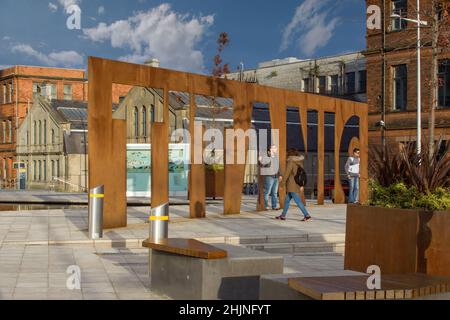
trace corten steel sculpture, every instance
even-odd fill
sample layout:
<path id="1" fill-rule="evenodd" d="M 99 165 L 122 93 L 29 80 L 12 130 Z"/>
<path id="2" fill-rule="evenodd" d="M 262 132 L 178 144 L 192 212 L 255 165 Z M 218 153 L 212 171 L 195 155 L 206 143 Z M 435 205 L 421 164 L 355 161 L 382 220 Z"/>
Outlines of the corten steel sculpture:
<path id="1" fill-rule="evenodd" d="M 169 201 L 168 158 L 169 145 L 168 102 L 168 91 L 186 92 L 190 94 L 190 131 L 193 138 L 195 111 L 195 95 L 216 96 L 233 99 L 234 129 L 250 129 L 254 102 L 263 102 L 269 104 L 272 129 L 278 129 L 280 138 L 280 154 L 281 170 L 286 168 L 286 108 L 294 106 L 299 108 L 302 126 L 302 135 L 307 149 L 307 110 L 316 110 L 318 114 L 318 204 L 324 204 L 324 141 L 325 112 L 335 113 L 335 168 L 340 168 L 339 157 L 344 126 L 351 117 L 358 116 L 360 120 L 361 176 L 360 201 L 364 202 L 368 195 L 368 108 L 366 104 L 323 96 L 234 81 L 146 66 L 89 57 L 88 67 L 89 75 L 89 186 L 105 185 L 104 218 L 104 228 L 124 227 L 127 223 L 126 218 L 126 119 L 112 119 L 112 84 L 119 84 L 164 89 L 164 121 L 152 125 L 152 193 L 152 206 L 156 207 Z M 240 214 L 245 170 L 245 165 L 225 165 L 224 214 Z M 192 218 L 205 217 L 205 174 L 203 165 L 193 164 L 189 175 L 190 213 Z M 340 179 L 340 171 L 335 171 L 335 203 L 344 203 L 345 198 Z M 201 142 L 191 141 L 192 161 L 194 157 L 194 145 Z M 281 199 L 286 192 L 280 189 Z"/>

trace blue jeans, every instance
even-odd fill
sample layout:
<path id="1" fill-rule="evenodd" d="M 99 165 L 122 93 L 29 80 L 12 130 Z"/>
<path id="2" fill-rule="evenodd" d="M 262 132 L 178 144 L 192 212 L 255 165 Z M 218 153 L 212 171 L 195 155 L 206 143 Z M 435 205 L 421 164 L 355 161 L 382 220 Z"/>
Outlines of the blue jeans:
<path id="1" fill-rule="evenodd" d="M 264 198 L 265 208 L 269 208 L 269 196 L 271 196 L 272 206 L 273 209 L 276 209 L 278 202 L 278 195 L 279 181 L 277 177 L 270 176 L 266 176 L 265 178 L 264 176 Z"/>
<path id="2" fill-rule="evenodd" d="M 286 195 L 286 196 L 283 213 L 282 214 L 283 217 L 286 217 L 287 215 L 291 200 L 293 199 L 303 214 L 305 218 L 309 217 L 310 216 L 300 197 L 297 193 L 292 192 L 288 192 Z"/>
<path id="3" fill-rule="evenodd" d="M 351 179 L 349 179 L 349 203 L 354 203 L 358 202 L 359 198 L 359 177 L 351 177 Z"/>

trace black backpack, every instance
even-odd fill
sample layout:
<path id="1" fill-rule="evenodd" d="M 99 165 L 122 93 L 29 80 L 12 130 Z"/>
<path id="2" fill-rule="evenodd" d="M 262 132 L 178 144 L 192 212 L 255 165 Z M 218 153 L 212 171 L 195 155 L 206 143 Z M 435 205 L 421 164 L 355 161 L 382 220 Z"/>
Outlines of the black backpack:
<path id="1" fill-rule="evenodd" d="M 307 176 L 305 171 L 300 165 L 297 170 L 297 172 L 295 176 L 294 175 L 294 179 L 297 185 L 298 185 L 301 187 L 302 187 L 306 186 L 307 182 Z"/>

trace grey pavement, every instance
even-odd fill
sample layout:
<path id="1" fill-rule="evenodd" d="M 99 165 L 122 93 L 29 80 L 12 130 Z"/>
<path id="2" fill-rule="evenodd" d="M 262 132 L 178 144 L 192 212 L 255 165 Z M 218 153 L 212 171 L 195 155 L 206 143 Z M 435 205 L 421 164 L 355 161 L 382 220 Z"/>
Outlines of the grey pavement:
<path id="1" fill-rule="evenodd" d="M 239 215 L 226 216 L 222 214 L 223 206 L 218 204 L 207 205 L 207 218 L 195 220 L 189 219 L 188 206 L 172 206 L 170 210 L 171 221 L 169 226 L 170 232 L 170 237 L 193 238 L 206 238 L 213 242 L 216 236 L 216 242 L 223 242 L 225 238 L 256 237 L 267 236 L 271 237 L 280 236 L 294 236 L 312 234 L 322 235 L 339 234 L 345 234 L 345 205 L 308 206 L 313 219 L 307 223 L 301 222 L 302 217 L 297 207 L 291 206 L 287 221 L 280 221 L 273 219 L 281 212 L 255 212 L 256 201 L 247 200 L 242 207 L 243 212 Z M 138 242 L 148 238 L 148 215 L 151 207 L 141 207 L 137 208 L 128 208 L 128 227 L 114 230 L 105 230 L 103 240 L 94 242 L 88 239 L 88 209 L 70 209 L 19 211 L 6 211 L 0 212 L 0 244 L 26 244 L 30 245 L 49 244 L 88 244 L 105 245 L 113 243 L 117 245 L 124 244 L 128 247 L 140 247 Z"/>
<path id="2" fill-rule="evenodd" d="M 0 203 L 7 204 L 69 204 L 88 205 L 88 194 L 86 193 L 57 192 L 46 190 L 26 190 L 22 191 L 10 190 L 0 190 Z M 127 200 L 128 205 L 143 205 L 150 204 L 150 198 L 144 197 L 128 197 Z M 177 205 L 188 204 L 188 202 L 185 198 L 177 197 L 170 198 L 170 204 Z M 218 203 L 218 201 L 207 201 L 210 203 Z"/>
<path id="3" fill-rule="evenodd" d="M 148 219 L 149 207 L 128 208 L 128 227 L 114 230 L 105 230 L 104 240 L 93 242 L 87 238 L 88 220 L 87 208 L 47 210 L 0 211 L 0 299 L 10 299 L 63 300 L 78 299 L 99 300 L 103 299 L 142 300 L 168 299 L 152 292 L 148 274 L 148 250 L 141 248 L 141 242 L 148 237 Z M 314 219 L 307 223 L 301 222 L 301 217 L 297 208 L 291 207 L 287 221 L 280 221 L 273 219 L 279 212 L 255 213 L 256 199 L 247 198 L 242 206 L 243 214 L 231 216 L 222 216 L 222 207 L 219 203 L 207 205 L 207 218 L 194 220 L 188 218 L 188 206 L 179 205 L 171 207 L 170 237 L 194 238 L 213 243 L 225 242 L 238 244 L 242 239 L 257 238 L 276 238 L 294 236 L 308 236 L 319 239 L 341 235 L 345 232 L 345 206 L 335 206 L 329 205 L 318 207 L 311 204 L 308 207 Z M 331 270 L 337 271 L 343 269 L 343 257 L 338 255 L 334 256 L 301 256 L 285 255 L 285 272 L 306 274 Z M 81 273 L 81 290 L 68 290 L 66 283 L 70 275 L 66 273 L 68 267 L 74 265 L 79 266 Z"/>

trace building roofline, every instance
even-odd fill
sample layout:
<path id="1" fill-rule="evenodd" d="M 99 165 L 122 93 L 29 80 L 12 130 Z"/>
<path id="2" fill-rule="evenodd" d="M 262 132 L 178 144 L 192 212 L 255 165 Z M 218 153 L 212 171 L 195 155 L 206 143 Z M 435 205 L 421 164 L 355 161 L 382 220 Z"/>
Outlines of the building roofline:
<path id="1" fill-rule="evenodd" d="M 359 50 L 361 51 L 357 51 L 343 54 L 339 54 L 327 56 L 317 57 L 319 58 L 313 58 L 295 61 L 296 62 L 289 62 L 277 64 L 272 66 L 268 66 L 260 67 L 244 70 L 244 73 L 259 70 L 272 68 L 282 66 L 297 64 L 311 62 L 319 60 L 322 60 L 334 58 L 348 56 L 358 54 L 362 55 L 361 56 L 361 60 L 365 58 L 364 54 L 364 50 Z M 269 63 L 273 61 L 274 60 L 269 60 L 271 61 L 264 61 L 259 63 Z M 230 74 L 239 74 L 239 70 L 235 72 L 229 73 Z"/>
<path id="2" fill-rule="evenodd" d="M 38 68 L 42 68 L 58 70 L 65 70 L 80 71 L 87 72 L 86 69 L 71 68 L 59 67 L 40 66 L 31 65 L 11 65 L 11 66 L 0 70 L 5 70 L 17 67 L 25 67 Z"/>

